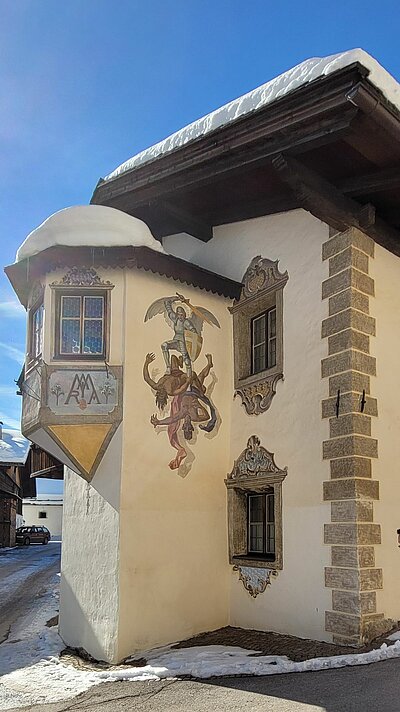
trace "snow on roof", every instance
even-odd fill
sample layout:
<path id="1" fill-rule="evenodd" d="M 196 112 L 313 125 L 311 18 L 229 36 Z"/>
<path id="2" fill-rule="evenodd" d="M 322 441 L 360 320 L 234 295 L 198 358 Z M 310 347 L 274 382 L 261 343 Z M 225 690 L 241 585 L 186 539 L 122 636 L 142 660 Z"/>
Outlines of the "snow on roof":
<path id="1" fill-rule="evenodd" d="M 321 58 L 312 58 L 305 61 L 264 84 L 188 125 L 158 143 L 135 155 L 106 176 L 104 180 L 109 181 L 130 170 L 155 159 L 172 151 L 245 115 L 255 111 L 292 92 L 302 86 L 357 62 L 369 71 L 368 80 L 377 87 L 393 105 L 400 110 L 400 85 L 374 58 L 362 49 L 354 49 L 342 53 Z"/>
<path id="2" fill-rule="evenodd" d="M 159 252 L 165 252 L 161 244 L 155 239 L 146 223 L 117 209 L 105 206 L 95 205 L 75 206 L 64 209 L 55 213 L 48 218 L 38 227 L 30 233 L 17 251 L 16 262 L 19 262 L 53 246 L 60 245 L 73 247 L 84 246 L 104 247 L 123 246 L 147 247 Z"/>
<path id="3" fill-rule="evenodd" d="M 19 464 L 24 465 L 26 461 L 30 448 L 31 442 L 24 437 L 19 431 L 3 428 L 0 440 L 0 464 L 4 465 L 15 464 Z"/>
<path id="4" fill-rule="evenodd" d="M 23 504 L 42 505 L 46 504 L 51 505 L 63 504 L 63 494 L 43 494 L 36 497 L 23 498 Z"/>

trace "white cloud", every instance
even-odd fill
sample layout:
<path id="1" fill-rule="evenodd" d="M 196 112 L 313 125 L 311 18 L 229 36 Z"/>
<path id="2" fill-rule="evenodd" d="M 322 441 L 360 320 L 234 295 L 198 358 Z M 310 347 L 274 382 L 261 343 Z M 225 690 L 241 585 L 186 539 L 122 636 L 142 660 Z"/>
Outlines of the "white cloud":
<path id="1" fill-rule="evenodd" d="M 26 314 L 24 307 L 16 300 L 8 300 L 0 302 L 0 316 L 6 318 L 25 318 Z"/>
<path id="2" fill-rule="evenodd" d="M 15 347 L 9 345 L 3 342 L 0 342 L 0 348 L 3 352 L 4 355 L 22 365 L 25 359 L 25 353 L 21 350 Z"/>
<path id="3" fill-rule="evenodd" d="M 7 428 L 14 429 L 20 431 L 21 429 L 21 423 L 19 419 L 12 417 L 1 411 L 0 412 L 0 421 L 2 421 L 4 427 Z"/>
<path id="4" fill-rule="evenodd" d="M 13 397 L 15 396 L 18 389 L 18 387 L 16 384 L 12 386 L 5 386 L 0 385 L 0 397 Z"/>

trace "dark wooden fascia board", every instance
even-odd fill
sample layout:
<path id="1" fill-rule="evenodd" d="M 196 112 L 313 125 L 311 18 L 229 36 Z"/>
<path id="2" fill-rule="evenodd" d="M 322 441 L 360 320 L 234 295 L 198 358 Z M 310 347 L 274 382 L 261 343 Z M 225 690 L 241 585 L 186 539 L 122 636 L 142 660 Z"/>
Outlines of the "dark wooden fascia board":
<path id="1" fill-rule="evenodd" d="M 327 135 L 333 134 L 336 126 L 339 130 L 343 130 L 343 123 L 349 123 L 357 112 L 356 106 L 352 112 L 346 96 L 365 74 L 365 69 L 357 63 L 345 69 L 301 87 L 290 94 L 258 110 L 236 120 L 171 152 L 130 170 L 110 180 L 98 183 L 91 200 L 95 204 L 108 204 L 123 193 L 137 193 L 143 188 L 153 187 L 153 194 L 161 191 L 155 187 L 174 176 L 174 189 L 179 187 L 176 183 L 176 175 L 182 172 L 191 171 L 195 166 L 211 162 L 214 174 L 218 174 L 219 160 L 225 154 L 244 149 L 244 153 L 249 155 L 249 149 L 258 142 L 264 145 L 267 140 L 271 142 L 270 151 L 266 151 L 261 158 L 289 148 L 294 139 L 290 137 L 290 131 L 302 124 L 305 130 L 300 139 L 306 143 L 308 126 L 308 141 L 312 138 L 313 121 L 318 125 L 321 133 L 323 116 L 331 112 L 335 115 L 325 119 Z M 347 106 L 347 122 L 343 122 L 343 109 Z M 145 201 L 150 199 L 149 193 L 141 195 L 141 199 Z M 280 135 L 280 142 L 276 140 L 276 134 Z M 251 160 L 258 160 L 254 154 Z M 275 142 L 271 141 L 275 135 Z"/>
<path id="2" fill-rule="evenodd" d="M 302 206 L 316 217 L 339 230 L 344 230 L 351 226 L 361 229 L 378 243 L 400 257 L 400 232 L 386 223 L 377 215 L 373 205 L 363 205 L 344 195 L 336 187 L 293 157 L 279 154 L 271 162 L 281 180 L 287 183 Z"/>
<path id="3" fill-rule="evenodd" d="M 146 247 L 112 247 L 108 248 L 76 247 L 57 246 L 49 248 L 27 260 L 6 267 L 5 271 L 22 304 L 26 307 L 29 294 L 29 290 L 33 282 L 48 272 L 58 269 L 66 269 L 76 266 L 113 268 L 114 267 L 143 269 L 213 293 L 223 297 L 238 299 L 241 291 L 241 283 L 235 281 L 173 256 L 155 251 Z"/>

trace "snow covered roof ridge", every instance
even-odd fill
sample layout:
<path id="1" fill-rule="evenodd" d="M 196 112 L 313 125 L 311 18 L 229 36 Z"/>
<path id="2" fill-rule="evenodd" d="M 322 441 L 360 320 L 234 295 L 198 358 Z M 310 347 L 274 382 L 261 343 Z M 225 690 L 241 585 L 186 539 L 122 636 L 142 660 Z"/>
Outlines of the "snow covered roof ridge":
<path id="1" fill-rule="evenodd" d="M 20 262 L 51 247 L 58 245 L 73 247 L 89 246 L 98 247 L 118 247 L 123 246 L 146 247 L 159 252 L 166 253 L 160 242 L 155 239 L 145 222 L 114 208 L 98 205 L 85 205 L 66 208 L 55 213 L 48 218 L 38 227 L 29 234 L 18 250 L 16 256 L 16 262 Z"/>
<path id="2" fill-rule="evenodd" d="M 170 152 L 247 114 L 254 112 L 306 84 L 358 62 L 369 72 L 368 77 L 369 81 L 384 94 L 387 100 L 400 110 L 400 84 L 372 56 L 362 49 L 353 49 L 345 52 L 325 57 L 317 57 L 306 60 L 266 83 L 195 121 L 161 141 L 130 158 L 105 177 L 104 181 L 109 181 L 124 173 L 156 159 Z"/>

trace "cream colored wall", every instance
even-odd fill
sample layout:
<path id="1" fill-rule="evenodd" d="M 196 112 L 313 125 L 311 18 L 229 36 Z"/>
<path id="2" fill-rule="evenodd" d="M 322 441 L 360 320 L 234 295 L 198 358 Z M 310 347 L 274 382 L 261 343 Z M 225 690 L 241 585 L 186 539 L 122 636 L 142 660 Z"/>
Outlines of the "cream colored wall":
<path id="1" fill-rule="evenodd" d="M 382 545 L 375 547 L 376 555 L 376 565 L 383 568 L 383 590 L 377 594 L 378 600 L 378 610 L 384 612 L 386 617 L 400 620 L 400 549 L 398 548 L 396 531 L 400 528 L 400 405 L 399 401 L 400 385 L 400 259 L 380 246 L 375 244 L 375 259 L 370 261 L 370 272 L 375 281 L 375 299 L 371 300 L 371 315 L 376 317 L 377 338 L 371 339 L 371 354 L 377 357 L 377 378 L 371 378 L 371 392 L 378 400 L 378 418 L 372 420 L 372 435 L 378 439 L 378 460 L 373 462 L 373 477 L 380 482 L 380 500 L 374 504 L 375 513 L 373 519 L 381 525 Z"/>
<path id="2" fill-rule="evenodd" d="M 64 512 L 64 524 L 61 569 L 60 618 L 60 633 L 65 643 L 73 647 L 84 647 L 94 658 L 117 662 L 119 599 L 119 519 L 122 443 L 122 424 L 114 435 L 90 485 L 69 468 L 65 467 Z M 111 292 L 112 316 L 110 326 L 110 351 L 108 358 L 108 365 L 119 365 L 123 364 L 124 337 L 125 279 L 123 270 L 98 268 L 97 273 L 101 280 L 109 280 L 114 286 Z M 45 283 L 44 361 L 52 366 L 61 362 L 53 360 L 54 346 L 54 309 L 53 290 L 48 286 L 53 282 L 59 282 L 68 270 L 64 269 L 47 274 Z M 85 362 L 63 361 L 61 367 L 68 365 L 81 365 Z M 40 433 L 40 440 L 50 437 L 46 434 Z"/>
<path id="3" fill-rule="evenodd" d="M 227 309 L 229 301 L 198 289 L 141 271 L 127 270 L 124 415 L 123 476 L 121 491 L 119 659 L 138 649 L 143 649 L 181 639 L 202 631 L 217 628 L 228 623 L 228 588 L 230 572 L 228 564 L 225 478 L 229 464 L 230 412 L 232 397 L 232 346 L 231 317 Z M 195 371 L 200 371 L 206 364 L 205 353 L 211 353 L 214 361 L 213 376 L 207 377 L 206 386 L 213 383 L 212 398 L 221 417 L 217 431 L 208 434 L 197 429 L 189 446 L 189 456 L 179 470 L 171 470 L 167 465 L 177 452 L 170 447 L 165 426 L 154 429 L 150 422 L 151 415 L 156 412 L 154 393 L 141 377 L 146 352 L 155 352 L 156 359 L 149 369 L 156 380 L 166 372 L 161 350 L 162 342 L 172 338 L 173 333 L 161 313 L 144 324 L 144 316 L 151 303 L 158 298 L 174 295 L 177 291 L 189 298 L 193 304 L 205 307 L 215 314 L 221 325 L 221 330 L 204 324 L 202 353 L 194 364 Z"/>
<path id="4" fill-rule="evenodd" d="M 87 483 L 84 479 L 68 468 L 64 468 L 65 475 L 64 492 L 64 524 L 61 566 L 60 605 L 60 634 L 65 643 L 73 647 L 82 647 L 97 659 L 112 662 L 118 662 L 119 573 L 119 504 L 121 471 L 122 426 L 120 426 L 113 438 L 91 483 Z"/>
<path id="5" fill-rule="evenodd" d="M 328 227 L 303 210 L 267 217 L 215 228 L 213 239 L 205 245 L 185 235 L 164 239 L 166 251 L 237 280 L 241 279 L 252 258 L 258 254 L 279 261 L 280 271 L 288 270 L 289 280 L 284 290 L 284 382 L 279 382 L 276 395 L 269 410 L 260 416 L 247 416 L 238 398 L 232 403 L 231 394 L 227 394 L 228 405 L 232 410 L 232 426 L 230 442 L 229 467 L 244 448 L 248 437 L 253 434 L 259 435 L 263 445 L 274 453 L 278 467 L 288 466 L 288 474 L 283 486 L 284 569 L 262 595 L 253 600 L 238 580 L 236 573 L 230 572 L 230 624 L 328 640 L 329 636 L 324 629 L 324 614 L 331 606 L 331 593 L 324 585 L 324 567 L 330 564 L 330 549 L 323 544 L 323 525 L 330 520 L 329 505 L 322 502 L 322 481 L 329 479 L 329 467 L 322 459 L 322 441 L 328 437 L 328 424 L 321 419 L 321 400 L 327 396 L 327 384 L 321 380 L 321 358 L 326 356 L 327 344 L 321 340 L 321 322 L 327 315 L 327 305 L 321 301 L 321 282 L 328 276 L 326 264 L 321 261 L 321 245 L 328 237 Z"/>
<path id="6" fill-rule="evenodd" d="M 23 503 L 23 517 L 27 526 L 35 525 L 44 526 L 49 530 L 53 540 L 61 538 L 62 531 L 63 503 L 42 503 L 44 504 Z M 44 518 L 39 518 L 39 512 L 45 512 L 47 516 Z"/>
<path id="7" fill-rule="evenodd" d="M 120 365 L 123 359 L 124 337 L 123 330 L 124 288 L 124 271 L 120 269 L 112 269 L 96 268 L 96 272 L 102 281 L 110 281 L 114 286 L 111 293 L 113 316 L 110 322 L 110 332 L 108 361 L 109 365 Z M 55 307 L 54 290 L 49 286 L 54 282 L 59 283 L 67 272 L 67 268 L 47 273 L 41 284 L 45 285 L 44 304 L 45 309 L 44 328 L 43 359 L 48 364 L 60 364 L 60 359 L 53 359 L 54 351 L 54 331 Z M 63 359 L 62 366 L 70 364 L 78 366 L 80 362 L 76 360 L 70 361 Z"/>

